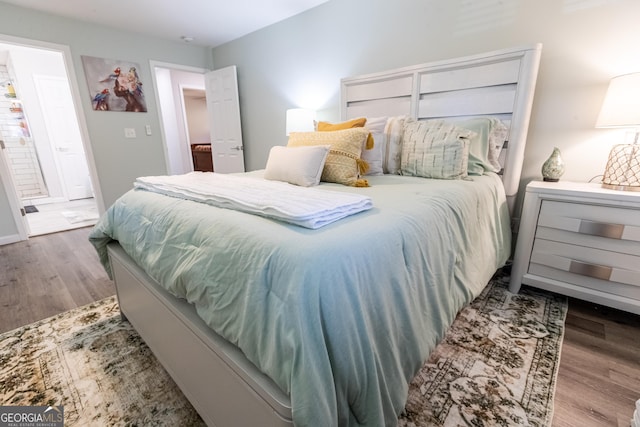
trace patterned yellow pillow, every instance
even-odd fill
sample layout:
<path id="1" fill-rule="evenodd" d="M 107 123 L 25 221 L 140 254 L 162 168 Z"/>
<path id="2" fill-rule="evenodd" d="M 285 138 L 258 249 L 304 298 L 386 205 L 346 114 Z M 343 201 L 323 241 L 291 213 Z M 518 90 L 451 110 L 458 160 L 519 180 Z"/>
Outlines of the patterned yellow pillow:
<path id="1" fill-rule="evenodd" d="M 288 147 L 324 145 L 329 145 L 330 149 L 322 172 L 321 181 L 338 183 L 345 185 L 361 187 L 369 187 L 368 181 L 364 179 L 360 179 L 362 159 L 360 159 L 362 146 L 370 131 L 363 128 L 344 129 L 342 130 L 318 132 L 292 132 L 289 137 Z"/>
<path id="2" fill-rule="evenodd" d="M 317 123 L 316 127 L 317 131 L 332 131 L 348 129 L 353 128 L 358 128 L 365 127 L 367 122 L 367 118 L 362 117 L 338 123 L 333 123 L 321 121 Z M 374 140 L 373 136 L 370 132 L 364 145 L 364 149 L 371 150 L 374 146 Z M 367 168 L 366 162 L 364 162 L 363 167 Z M 362 173 L 366 173 L 363 170 Z"/>

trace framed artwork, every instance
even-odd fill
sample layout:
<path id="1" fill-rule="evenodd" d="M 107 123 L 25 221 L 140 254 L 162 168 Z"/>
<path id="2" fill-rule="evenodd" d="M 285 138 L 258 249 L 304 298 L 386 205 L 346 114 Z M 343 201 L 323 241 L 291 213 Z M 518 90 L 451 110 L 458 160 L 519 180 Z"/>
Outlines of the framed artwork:
<path id="1" fill-rule="evenodd" d="M 147 111 L 142 85 L 137 72 L 140 66 L 136 63 L 124 61 L 86 56 L 82 55 L 82 60 L 93 107 L 95 111 L 114 111 L 143 112 Z"/>

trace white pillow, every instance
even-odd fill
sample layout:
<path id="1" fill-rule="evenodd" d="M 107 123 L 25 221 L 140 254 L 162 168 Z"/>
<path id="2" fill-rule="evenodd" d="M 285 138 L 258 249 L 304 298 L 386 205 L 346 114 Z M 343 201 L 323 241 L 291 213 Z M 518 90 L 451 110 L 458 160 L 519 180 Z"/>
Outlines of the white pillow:
<path id="1" fill-rule="evenodd" d="M 364 160 L 368 163 L 369 167 L 365 175 L 383 175 L 383 161 L 386 152 L 387 136 L 385 129 L 388 118 L 384 117 L 367 118 L 365 128 L 371 132 L 374 140 L 374 145 L 372 149 L 367 149 L 363 146 L 361 157 Z M 364 144 L 366 145 L 366 139 Z"/>
<path id="2" fill-rule="evenodd" d="M 475 136 L 474 132 L 461 128 L 443 120 L 435 120 L 421 121 L 410 120 L 405 121 L 402 145 L 401 166 L 401 174 L 403 175 L 442 179 L 466 179 L 468 175 L 469 143 L 471 137 Z"/>
<path id="3" fill-rule="evenodd" d="M 318 185 L 323 171 L 324 165 L 330 149 L 330 145 L 318 145 L 314 146 L 305 146 L 293 147 L 275 146 L 271 148 L 264 173 L 264 178 L 270 180 L 282 181 L 301 186 L 306 187 Z"/>
<path id="4" fill-rule="evenodd" d="M 385 128 L 385 133 L 387 137 L 385 151 L 383 161 L 383 172 L 387 174 L 400 174 L 402 142 L 405 120 L 409 117 L 405 116 L 397 116 L 395 117 L 390 117 Z"/>

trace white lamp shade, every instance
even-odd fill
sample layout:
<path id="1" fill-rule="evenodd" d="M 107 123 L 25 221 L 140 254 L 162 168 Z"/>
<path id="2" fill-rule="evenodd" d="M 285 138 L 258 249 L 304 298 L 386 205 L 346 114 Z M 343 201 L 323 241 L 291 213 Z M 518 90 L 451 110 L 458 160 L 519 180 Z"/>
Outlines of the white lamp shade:
<path id="1" fill-rule="evenodd" d="M 596 123 L 596 127 L 636 127 L 640 126 L 640 73 L 633 73 L 615 77 L 612 79 L 608 88 L 605 99 Z"/>
<path id="2" fill-rule="evenodd" d="M 596 127 L 618 128 L 631 127 L 640 128 L 640 73 L 633 73 L 616 77 L 611 80 L 600 114 L 596 123 Z M 638 139 L 638 131 L 637 129 L 634 144 L 620 144 L 613 147 L 609 155 L 603 176 L 602 187 L 615 190 L 640 191 L 640 146 L 636 143 Z"/>
<path id="3" fill-rule="evenodd" d="M 307 109 L 298 108 L 296 109 L 290 109 L 286 111 L 286 133 L 287 137 L 291 132 L 309 132 L 315 130 L 315 125 L 314 123 L 316 115 L 315 111 Z"/>

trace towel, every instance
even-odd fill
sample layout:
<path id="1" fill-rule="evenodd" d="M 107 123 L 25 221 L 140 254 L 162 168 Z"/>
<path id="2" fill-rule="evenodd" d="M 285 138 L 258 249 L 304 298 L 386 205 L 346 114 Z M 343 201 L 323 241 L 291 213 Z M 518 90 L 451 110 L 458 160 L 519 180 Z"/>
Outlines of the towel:
<path id="1" fill-rule="evenodd" d="M 307 228 L 316 229 L 346 217 L 372 208 L 371 198 L 358 194 L 301 187 L 288 183 L 228 174 L 197 172 L 192 172 L 183 175 L 138 177 L 134 183 L 134 188 L 199 202 L 215 206 L 268 217 Z"/>

